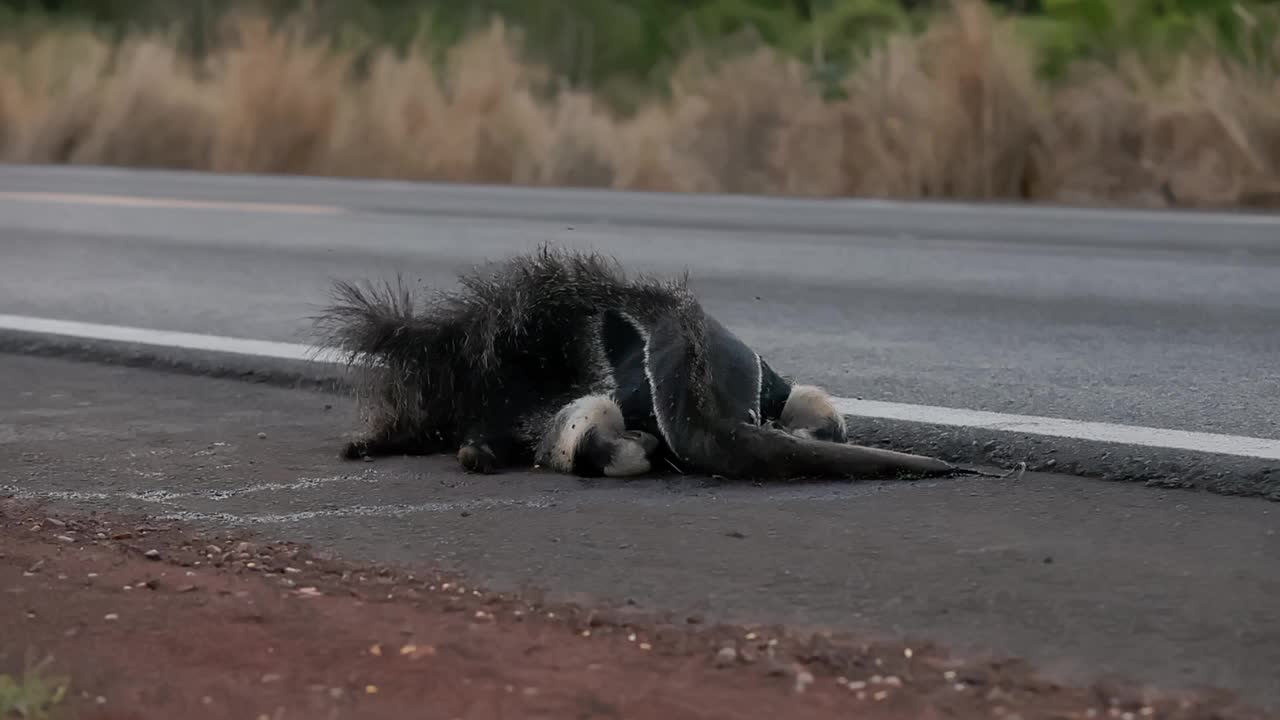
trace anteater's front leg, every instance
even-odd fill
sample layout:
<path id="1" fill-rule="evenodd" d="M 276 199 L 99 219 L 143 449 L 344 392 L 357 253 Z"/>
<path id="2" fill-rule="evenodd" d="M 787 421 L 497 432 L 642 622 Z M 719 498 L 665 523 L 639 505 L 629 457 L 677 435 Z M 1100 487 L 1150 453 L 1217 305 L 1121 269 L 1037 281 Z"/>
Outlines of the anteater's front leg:
<path id="1" fill-rule="evenodd" d="M 536 461 L 558 471 L 583 477 L 628 477 L 648 473 L 651 468 L 650 458 L 660 445 L 657 438 L 645 432 L 626 429 L 622 413 L 616 402 L 608 395 L 586 395 L 565 405 L 551 420 L 538 447 Z"/>
<path id="2" fill-rule="evenodd" d="M 437 430 L 394 424 L 387 424 L 379 427 L 367 434 L 344 445 L 341 452 L 342 459 L 351 460 L 398 455 L 429 455 L 443 452 L 448 440 L 443 433 Z"/>

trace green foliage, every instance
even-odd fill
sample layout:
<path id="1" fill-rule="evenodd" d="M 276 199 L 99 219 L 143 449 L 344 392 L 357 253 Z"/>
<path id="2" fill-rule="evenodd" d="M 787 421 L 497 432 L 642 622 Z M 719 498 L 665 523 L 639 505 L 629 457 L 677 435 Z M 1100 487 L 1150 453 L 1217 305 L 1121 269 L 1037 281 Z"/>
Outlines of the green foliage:
<path id="1" fill-rule="evenodd" d="M 68 683 L 65 678 L 47 676 L 46 672 L 50 659 L 33 665 L 29 664 L 21 677 L 16 679 L 9 675 L 0 675 L 0 719 L 17 718 L 34 720 L 47 718 L 54 707 L 61 703 L 67 693 Z"/>
<path id="2" fill-rule="evenodd" d="M 211 41 L 216 19 L 231 8 L 245 5 L 268 9 L 278 17 L 306 9 L 311 24 L 345 47 L 391 46 L 401 50 L 413 44 L 439 52 L 498 15 L 523 31 L 526 50 L 576 86 L 600 87 L 619 82 L 660 87 L 676 61 L 691 48 L 714 48 L 747 34 L 812 64 L 816 78 L 835 82 L 863 52 L 891 33 L 920 29 L 930 14 L 948 6 L 944 0 L 470 0 L 155 0 L 0 0 L 0 24 L 18 28 L 12 13 L 84 19 L 119 33 L 136 27 L 180 25 L 195 52 Z M 1167 58 L 1193 49 L 1213 49 L 1255 66 L 1276 56 L 1270 47 L 1280 29 L 1280 4 L 1273 0 L 992 0 L 1000 10 L 1013 15 L 1039 55 L 1042 72 L 1051 77 L 1060 76 L 1071 63 L 1085 58 L 1113 62 L 1124 52 Z"/>
<path id="3" fill-rule="evenodd" d="M 1024 27 L 1041 55 L 1042 67 L 1047 75 L 1058 76 L 1073 62 L 1086 58 L 1112 64 L 1121 54 L 1134 53 L 1149 60 L 1174 57 L 1187 52 L 1205 50 L 1218 52 L 1250 65 L 1267 62 L 1270 55 L 1268 45 L 1276 38 L 1278 10 L 1275 2 L 1241 2 L 1233 0 L 1074 0 L 1044 0 L 1043 15 L 1024 19 Z"/>

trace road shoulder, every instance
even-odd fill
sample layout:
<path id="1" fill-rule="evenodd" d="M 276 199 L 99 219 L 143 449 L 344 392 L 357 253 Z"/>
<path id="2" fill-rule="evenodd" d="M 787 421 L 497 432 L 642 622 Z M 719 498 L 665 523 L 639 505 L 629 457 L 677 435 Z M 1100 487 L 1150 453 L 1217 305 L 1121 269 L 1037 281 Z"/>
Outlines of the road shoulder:
<path id="1" fill-rule="evenodd" d="M 69 679 L 68 707 L 78 718 L 188 718 L 328 716 L 401 717 L 431 707 L 437 717 L 484 719 L 506 717 L 759 718 L 1057 717 L 1261 718 L 1223 696 L 1177 697 L 1118 687 L 1068 688 L 1040 679 L 1023 663 L 958 661 L 927 645 L 863 644 L 827 635 L 795 636 L 777 627 L 747 627 L 540 601 L 535 597 L 490 593 L 447 575 L 414 575 L 399 568 L 349 562 L 301 544 L 264 541 L 241 531 L 209 531 L 127 515 L 74 513 L 34 503 L 0 500 L 0 587 L 16 611 L 1 619 L 5 648 L 0 654 L 0 673 L 20 674 L 23 662 L 47 656 L 50 670 Z"/>

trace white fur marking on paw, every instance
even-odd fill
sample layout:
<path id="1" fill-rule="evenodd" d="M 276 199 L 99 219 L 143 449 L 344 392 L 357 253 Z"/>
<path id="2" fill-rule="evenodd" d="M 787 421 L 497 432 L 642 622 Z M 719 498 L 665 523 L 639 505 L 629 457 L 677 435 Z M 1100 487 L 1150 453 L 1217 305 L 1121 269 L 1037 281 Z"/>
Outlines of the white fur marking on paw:
<path id="1" fill-rule="evenodd" d="M 641 443 L 632 439 L 623 438 L 618 441 L 614 457 L 611 463 L 604 468 L 604 475 L 611 477 L 622 477 L 638 475 L 646 473 L 651 469 L 651 464 L 646 455 L 645 449 Z"/>
<path id="2" fill-rule="evenodd" d="M 591 395 L 577 399 L 561 411 L 565 421 L 559 424 L 559 435 L 556 441 L 551 461 L 554 468 L 567 472 L 572 470 L 573 458 L 582 438 L 587 431 L 594 427 L 606 435 L 618 435 L 626 428 L 620 408 L 611 398 L 603 395 Z"/>

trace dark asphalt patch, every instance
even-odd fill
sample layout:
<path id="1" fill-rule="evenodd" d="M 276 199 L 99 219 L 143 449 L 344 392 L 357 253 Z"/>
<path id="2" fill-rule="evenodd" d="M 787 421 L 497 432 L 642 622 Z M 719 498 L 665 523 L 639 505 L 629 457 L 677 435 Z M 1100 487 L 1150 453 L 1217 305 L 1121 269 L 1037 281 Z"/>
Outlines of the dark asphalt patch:
<path id="1" fill-rule="evenodd" d="M 933 456 L 955 463 L 1010 468 L 1025 462 L 1028 471 L 1075 475 L 1110 481 L 1142 483 L 1152 487 L 1202 490 L 1220 494 L 1280 501 L 1280 464 L 1267 460 L 1180 450 L 957 427 L 849 416 L 851 442 Z"/>
<path id="2" fill-rule="evenodd" d="M 345 434 L 359 427 L 349 398 L 121 367 L 10 355 L 0 357 L 0 459 L 6 492 L 92 509 L 171 516 L 184 512 L 335 550 L 353 558 L 458 571 L 497 591 L 536 586 L 555 598 L 569 594 L 705 616 L 708 622 L 781 623 L 802 630 L 832 629 L 891 639 L 927 637 L 965 655 L 1023 656 L 1058 677 L 1091 679 L 1111 673 L 1172 687 L 1221 686 L 1280 708 L 1273 669 L 1280 664 L 1280 544 L 1273 505 L 1238 498 L 1164 491 L 1057 475 L 1028 474 L 1020 480 L 967 479 L 917 482 L 816 482 L 761 485 L 644 479 L 587 483 L 551 473 L 515 472 L 483 477 L 462 475 L 454 458 L 391 458 L 371 463 L 341 462 L 335 453 Z"/>
<path id="3" fill-rule="evenodd" d="M 852 442 L 939 457 L 956 464 L 1011 469 L 1025 462 L 1029 471 L 1060 473 L 1119 482 L 1134 482 L 1153 487 L 1209 491 L 1213 493 L 1280 501 L 1280 465 L 1276 461 L 1165 448 L 1147 447 L 854 416 L 848 416 Z M 345 395 L 351 391 L 344 368 L 330 364 L 168 348 L 0 330 L 0 352 L 91 361 L 198 376 L 227 378 L 282 387 L 318 390 Z"/>

